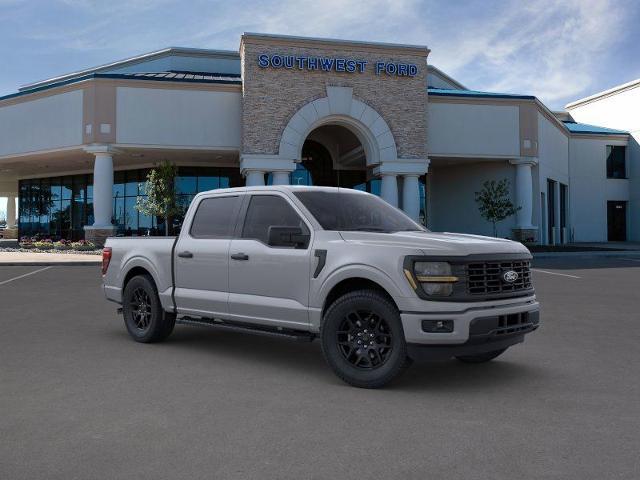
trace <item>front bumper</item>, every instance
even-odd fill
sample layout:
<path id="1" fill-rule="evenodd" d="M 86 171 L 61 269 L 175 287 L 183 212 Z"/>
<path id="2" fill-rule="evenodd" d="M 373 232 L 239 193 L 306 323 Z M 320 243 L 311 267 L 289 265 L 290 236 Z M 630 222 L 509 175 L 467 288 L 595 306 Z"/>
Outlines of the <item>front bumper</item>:
<path id="1" fill-rule="evenodd" d="M 458 303 L 452 306 L 451 310 L 442 310 L 436 313 L 402 312 L 401 316 L 406 342 L 410 344 L 425 345 L 439 345 L 460 346 L 472 341 L 482 340 L 482 344 L 496 337 L 522 337 L 539 326 L 539 304 L 533 296 L 522 301 L 506 304 L 475 306 L 471 304 L 462 305 Z M 425 332 L 422 327 L 422 320 L 453 320 L 453 331 L 444 333 L 433 333 Z M 452 310 L 460 307 L 462 310 Z"/>

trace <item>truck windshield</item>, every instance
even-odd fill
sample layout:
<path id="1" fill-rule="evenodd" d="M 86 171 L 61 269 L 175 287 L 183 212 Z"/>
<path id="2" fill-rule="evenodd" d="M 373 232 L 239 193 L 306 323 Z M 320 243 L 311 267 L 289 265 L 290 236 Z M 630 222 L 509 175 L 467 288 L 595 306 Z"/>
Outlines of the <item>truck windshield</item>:
<path id="1" fill-rule="evenodd" d="M 400 231 L 423 231 L 426 230 L 404 214 L 376 196 L 351 193 L 320 191 L 293 192 L 325 230 L 354 231 L 365 231 L 389 233 Z"/>

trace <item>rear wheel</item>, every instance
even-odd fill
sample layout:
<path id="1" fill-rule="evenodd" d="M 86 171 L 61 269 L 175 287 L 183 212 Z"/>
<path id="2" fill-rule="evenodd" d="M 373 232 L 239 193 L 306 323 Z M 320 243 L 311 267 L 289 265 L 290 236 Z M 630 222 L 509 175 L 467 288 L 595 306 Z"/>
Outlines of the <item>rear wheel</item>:
<path id="1" fill-rule="evenodd" d="M 325 359 L 336 375 L 346 382 L 354 386 L 364 388 L 378 388 L 384 386 L 402 373 L 409 364 L 407 349 L 399 313 L 396 307 L 380 292 L 373 290 L 361 290 L 346 294 L 334 302 L 327 310 L 324 317 L 321 333 L 322 349 Z"/>
<path id="2" fill-rule="evenodd" d="M 497 350 L 480 354 L 472 355 L 460 356 L 454 357 L 458 360 L 465 363 L 484 363 L 490 361 L 499 356 L 507 350 L 507 348 Z"/>
<path id="3" fill-rule="evenodd" d="M 150 343 L 162 341 L 170 335 L 173 330 L 176 318 L 175 314 L 165 312 L 160 302 L 155 284 L 149 275 L 140 275 L 131 279 L 125 287 L 123 295 L 123 313 L 125 325 L 131 337 L 137 342 Z"/>

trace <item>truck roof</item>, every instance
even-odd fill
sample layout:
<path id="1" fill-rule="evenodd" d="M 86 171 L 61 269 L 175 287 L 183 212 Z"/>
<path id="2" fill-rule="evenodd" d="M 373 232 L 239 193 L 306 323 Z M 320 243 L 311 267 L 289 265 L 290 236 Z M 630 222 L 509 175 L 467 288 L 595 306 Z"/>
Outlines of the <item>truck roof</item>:
<path id="1" fill-rule="evenodd" d="M 349 188 L 343 187 L 308 186 L 302 185 L 274 185 L 272 186 L 258 186 L 242 187 L 224 188 L 200 192 L 198 195 L 213 193 L 219 194 L 222 193 L 245 192 L 271 190 L 285 192 L 314 191 L 337 192 L 351 194 L 366 194 L 366 192 Z"/>

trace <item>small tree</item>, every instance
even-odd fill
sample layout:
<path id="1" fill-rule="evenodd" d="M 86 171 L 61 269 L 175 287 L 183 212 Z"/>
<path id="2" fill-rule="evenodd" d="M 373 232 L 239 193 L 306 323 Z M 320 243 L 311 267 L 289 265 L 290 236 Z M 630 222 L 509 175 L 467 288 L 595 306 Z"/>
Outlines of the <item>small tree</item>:
<path id="1" fill-rule="evenodd" d="M 509 183 L 507 179 L 503 179 L 497 182 L 494 180 L 484 182 L 482 190 L 475 193 L 475 200 L 478 206 L 479 211 L 482 217 L 492 224 L 494 237 L 497 237 L 497 223 L 515 214 L 521 207 L 516 208 L 510 200 Z"/>
<path id="2" fill-rule="evenodd" d="M 146 215 L 159 217 L 164 219 L 165 227 L 165 235 L 169 235 L 169 223 L 170 219 L 181 212 L 181 208 L 178 204 L 175 186 L 175 178 L 177 175 L 177 167 L 168 161 L 163 161 L 148 173 L 146 185 L 143 187 L 146 197 L 137 197 L 136 209 L 140 212 Z"/>

